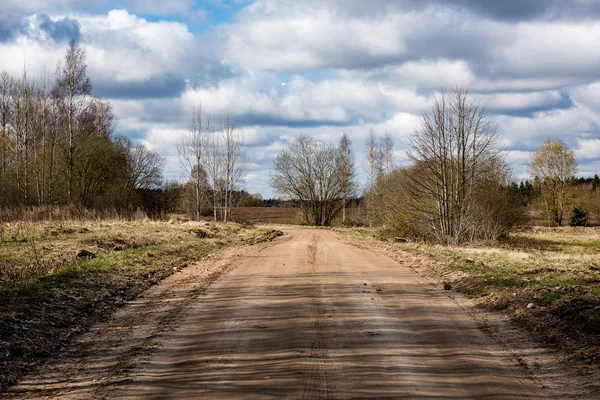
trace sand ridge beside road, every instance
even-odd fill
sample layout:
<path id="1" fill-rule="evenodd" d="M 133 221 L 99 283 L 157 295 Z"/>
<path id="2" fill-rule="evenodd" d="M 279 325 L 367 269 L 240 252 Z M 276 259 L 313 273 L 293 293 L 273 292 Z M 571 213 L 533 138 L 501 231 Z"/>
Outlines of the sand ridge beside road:
<path id="1" fill-rule="evenodd" d="M 218 256 L 193 265 L 165 281 L 119 311 L 111 321 L 96 327 L 82 338 L 78 346 L 34 376 L 28 377 L 12 392 L 24 398 L 49 398 L 82 399 L 88 398 L 211 399 L 269 398 L 312 399 L 341 398 L 537 399 L 561 397 L 545 389 L 519 364 L 507 349 L 481 331 L 469 313 L 439 289 L 423 283 L 417 274 L 380 253 L 345 243 L 331 230 L 286 227 L 285 236 L 271 244 L 226 250 Z"/>

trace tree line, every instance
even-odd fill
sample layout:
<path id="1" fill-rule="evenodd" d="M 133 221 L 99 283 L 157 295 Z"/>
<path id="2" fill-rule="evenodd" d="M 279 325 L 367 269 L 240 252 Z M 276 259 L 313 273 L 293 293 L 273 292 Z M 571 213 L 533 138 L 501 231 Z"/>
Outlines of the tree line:
<path id="1" fill-rule="evenodd" d="M 270 184 L 286 201 L 267 202 L 244 191 L 247 159 L 241 133 L 229 112 L 217 125 L 200 104 L 192 112 L 189 130 L 177 146 L 184 182 L 166 182 L 163 176 L 165 160 L 156 152 L 115 133 L 114 117 L 110 103 L 92 95 L 92 82 L 88 76 L 84 48 L 72 40 L 63 59 L 58 62 L 53 81 L 44 76 L 33 80 L 25 66 L 17 77 L 5 71 L 0 73 L 0 214 L 37 207 L 48 214 L 57 208 L 92 210 L 113 210 L 122 215 L 131 215 L 140 210 L 152 218 L 162 217 L 171 212 L 183 212 L 196 219 L 207 217 L 228 222 L 231 218 L 231 209 L 238 204 L 254 206 L 295 205 L 301 209 L 305 222 L 315 225 L 348 224 L 347 207 L 359 205 L 364 211 L 362 224 L 381 224 L 391 233 L 453 244 L 482 240 L 495 240 L 526 219 L 526 207 L 532 206 L 541 211 L 548 224 L 586 225 L 591 215 L 600 219 L 600 192 L 598 175 L 586 181 L 575 178 L 577 167 L 574 153 L 561 141 L 547 141 L 533 156 L 529 166 L 531 179 L 517 185 L 499 149 L 497 128 L 483 107 L 462 88 L 434 96 L 431 109 L 422 115 L 419 126 L 407 139 L 407 154 L 412 165 L 399 167 L 394 164 L 394 145 L 389 133 L 379 139 L 371 129 L 366 138 L 365 170 L 368 185 L 361 192 L 351 141 L 344 133 L 337 144 L 302 135 L 276 157 Z"/>
<path id="2" fill-rule="evenodd" d="M 159 218 L 173 212 L 186 213 L 192 218 L 198 219 L 210 214 L 216 220 L 229 221 L 232 208 L 239 201 L 255 206 L 258 200 L 244 191 L 246 160 L 243 141 L 232 117 L 228 114 L 217 129 L 200 105 L 193 110 L 189 131 L 177 146 L 184 178 L 183 182 L 164 180 L 165 160 L 158 153 L 140 144 L 134 145 L 127 137 L 115 135 L 115 120 L 110 103 L 92 94 L 92 83 L 87 74 L 86 53 L 82 46 L 72 39 L 63 58 L 57 64 L 53 81 L 46 76 L 33 80 L 25 65 L 21 74 L 12 77 L 7 71 L 0 72 L 0 219 L 18 218 L 27 210 L 37 209 L 36 218 L 49 218 L 58 212 L 76 216 L 95 212 L 109 211 L 113 215 L 129 217 L 140 211 L 152 218 Z"/>
<path id="3" fill-rule="evenodd" d="M 71 41 L 64 57 L 56 66 L 55 78 L 52 83 L 45 75 L 38 79 L 32 79 L 25 65 L 21 74 L 14 76 L 5 71 L 0 74 L 0 208 L 13 210 L 31 207 L 74 207 L 104 209 L 110 208 L 125 212 L 132 212 L 141 204 L 137 191 L 157 187 L 162 183 L 163 159 L 155 152 L 139 145 L 135 145 L 126 137 L 114 135 L 114 117 L 110 103 L 92 95 L 92 83 L 86 72 L 85 50 L 76 41 Z"/>
<path id="4" fill-rule="evenodd" d="M 497 240 L 505 235 L 516 225 L 527 223 L 531 208 L 540 210 L 549 224 L 563 225 L 568 217 L 571 225 L 585 225 L 589 213 L 600 215 L 600 196 L 598 177 L 590 178 L 587 186 L 575 177 L 577 166 L 574 154 L 562 141 L 548 141 L 533 155 L 529 166 L 531 179 L 517 184 L 498 144 L 498 129 L 485 108 L 463 87 L 434 96 L 431 109 L 423 114 L 417 128 L 406 141 L 410 166 L 400 167 L 394 165 L 393 141 L 387 133 L 379 140 L 371 129 L 366 138 L 365 166 L 368 184 L 358 201 L 364 211 L 362 224 L 380 224 L 391 235 L 418 238 L 445 244 L 460 244 L 468 242 Z M 298 202 L 307 222 L 316 225 L 330 225 L 337 218 L 346 223 L 345 210 L 350 197 L 356 199 L 359 187 L 349 138 L 344 133 L 338 146 L 305 136 L 298 138 L 276 157 L 270 185 L 284 197 Z"/>

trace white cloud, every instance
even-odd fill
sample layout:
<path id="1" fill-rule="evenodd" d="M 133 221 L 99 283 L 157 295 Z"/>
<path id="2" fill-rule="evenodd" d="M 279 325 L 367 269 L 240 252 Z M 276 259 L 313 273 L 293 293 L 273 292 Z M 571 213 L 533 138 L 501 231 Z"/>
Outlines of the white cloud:
<path id="1" fill-rule="evenodd" d="M 483 105 L 487 105 L 492 110 L 517 111 L 526 111 L 532 109 L 545 109 L 554 107 L 561 101 L 562 97 L 560 91 L 544 91 L 540 92 L 518 93 L 504 93 L 482 94 L 477 96 Z"/>
<path id="2" fill-rule="evenodd" d="M 58 10 L 62 11 L 72 9 L 99 9 L 104 2 L 100 0 L 3 0 L 2 4 L 2 8 L 6 10 L 16 10 L 26 12 L 55 11 Z"/>
<path id="3" fill-rule="evenodd" d="M 596 160 L 600 159 L 600 139 L 596 138 L 592 139 L 578 139 L 578 147 L 575 151 L 577 159 L 582 160 Z"/>
<path id="4" fill-rule="evenodd" d="M 134 12 L 142 13 L 146 13 L 158 15 L 187 15 L 193 7 L 195 2 L 192 0 L 127 0 L 124 5 L 129 5 Z"/>
<path id="5" fill-rule="evenodd" d="M 229 111 L 238 116 L 252 116 L 282 121 L 319 121 L 325 123 L 350 123 L 358 118 L 371 121 L 384 119 L 387 111 L 395 112 L 401 110 L 411 112 L 422 112 L 427 106 L 427 98 L 417 94 L 414 90 L 397 87 L 387 84 L 373 84 L 359 80 L 339 79 L 327 79 L 317 82 L 313 82 L 298 76 L 283 86 L 274 74 L 247 72 L 242 76 L 222 81 L 216 87 L 189 89 L 182 95 L 182 101 L 187 110 L 191 110 L 193 106 L 200 103 L 204 104 L 211 113 L 222 115 Z"/>
<path id="6" fill-rule="evenodd" d="M 268 173 L 274 156 L 302 133 L 336 143 L 343 131 L 354 141 L 358 168 L 361 172 L 365 136 L 372 127 L 379 136 L 386 132 L 394 137 L 398 162 L 405 158 L 405 139 L 418 125 L 421 112 L 428 110 L 431 94 L 443 87 L 465 86 L 491 110 L 501 133 L 501 143 L 520 177 L 525 174 L 530 152 L 547 138 L 562 139 L 577 152 L 583 174 L 600 167 L 596 155 L 600 150 L 600 53 L 595 42 L 600 41 L 600 25 L 595 14 L 581 18 L 546 17 L 547 13 L 532 13 L 540 18 L 503 16 L 506 10 L 498 1 L 465 10 L 464 2 L 417 2 L 341 0 L 260 0 L 243 9 L 227 23 L 194 35 L 184 22 L 141 18 L 133 12 L 192 18 L 198 10 L 198 2 L 119 0 L 112 3 L 125 9 L 93 14 L 105 2 L 74 0 L 19 1 L 4 0 L 3 9 L 27 13 L 47 11 L 53 21 L 67 17 L 79 23 L 82 43 L 86 48 L 89 74 L 98 88 L 106 88 L 118 120 L 116 131 L 128 133 L 164 155 L 168 159 L 167 176 L 178 179 L 180 173 L 175 145 L 187 128 L 192 107 L 201 101 L 216 125 L 228 110 L 238 119 L 242 136 L 248 146 L 252 170 L 247 179 L 248 189 L 269 194 Z M 66 43 L 57 43 L 39 27 L 39 15 L 22 15 L 26 29 L 17 29 L 0 42 L 0 68 L 15 74 L 21 73 L 25 60 L 31 76 L 37 78 L 44 69 L 51 80 L 56 62 L 65 55 Z M 220 0 L 201 3 L 207 8 Z"/>
<path id="7" fill-rule="evenodd" d="M 80 31 L 83 38 L 82 43 L 86 50 L 86 58 L 88 65 L 88 72 L 95 82 L 105 82 L 110 81 L 113 85 L 125 83 L 139 83 L 169 74 L 192 75 L 198 70 L 192 63 L 198 61 L 193 55 L 198 43 L 185 24 L 177 22 L 150 22 L 129 13 L 125 10 L 113 10 L 104 15 L 53 14 L 54 20 L 66 16 L 80 23 Z M 19 35 L 15 41 L 0 43 L 0 68 L 13 72 L 22 70 L 24 61 L 35 78 L 43 71 L 52 74 L 57 61 L 63 57 L 66 50 L 66 43 L 57 43 L 44 38 L 43 32 L 38 34 L 31 30 L 38 29 L 33 22 L 38 16 L 33 15 L 28 18 L 30 30 Z"/>
<path id="8" fill-rule="evenodd" d="M 572 88 L 569 92 L 574 102 L 583 106 L 588 107 L 595 109 L 600 109 L 600 82 L 596 82 L 591 84 Z"/>
<path id="9" fill-rule="evenodd" d="M 185 62 L 195 45 L 194 37 L 188 30 L 187 25 L 177 22 L 150 22 L 131 14 L 124 10 L 114 10 L 109 12 L 107 16 L 100 16 L 80 17 L 81 31 L 84 37 L 90 68 L 90 73 L 96 76 L 109 77 L 118 81 L 141 81 L 149 79 L 154 75 L 184 71 L 189 72 L 194 68 Z"/>
<path id="10" fill-rule="evenodd" d="M 554 22 L 545 23 L 537 22 L 522 22 L 513 27 L 515 32 L 513 41 L 500 47 L 494 51 L 496 67 L 511 76 L 550 77 L 570 76 L 584 78 L 592 76 L 598 77 L 600 65 L 600 52 L 595 44 L 600 41 L 600 23 Z"/>
<path id="11" fill-rule="evenodd" d="M 600 115 L 582 107 L 575 107 L 567 109 L 536 113 L 533 117 L 522 117 L 500 116 L 496 117 L 501 135 L 502 144 L 511 149 L 533 149 L 539 147 L 547 139 L 561 139 L 571 146 L 577 143 L 578 139 L 598 136 L 598 126 L 600 126 Z"/>
<path id="12" fill-rule="evenodd" d="M 302 70 L 343 65 L 347 63 L 361 63 L 361 58 L 379 58 L 394 57 L 406 51 L 406 45 L 401 34 L 404 17 L 400 15 L 391 15 L 375 21 L 352 17 L 344 18 L 326 8 L 301 9 L 295 6 L 294 11 L 278 9 L 274 4 L 257 2 L 243 11 L 236 23 L 221 27 L 220 34 L 225 46 L 224 57 L 227 61 L 239 64 L 249 68 L 269 70 Z"/>
<path id="13" fill-rule="evenodd" d="M 344 68 L 368 70 L 394 65 L 399 66 L 391 73 L 402 80 L 412 79 L 415 85 L 430 87 L 429 77 L 445 85 L 462 84 L 473 84 L 489 90 L 505 89 L 556 89 L 566 82 L 578 83 L 591 81 L 600 77 L 600 52 L 594 44 L 600 40 L 600 24 L 594 21 L 566 20 L 541 20 L 520 22 L 498 21 L 482 18 L 457 7 L 435 7 L 404 9 L 384 1 L 380 13 L 369 13 L 365 7 L 354 6 L 345 9 L 340 2 L 276 2 L 269 0 L 259 0 L 241 12 L 232 24 L 220 27 L 220 39 L 224 44 L 223 58 L 251 69 L 283 71 L 301 71 L 323 68 Z"/>

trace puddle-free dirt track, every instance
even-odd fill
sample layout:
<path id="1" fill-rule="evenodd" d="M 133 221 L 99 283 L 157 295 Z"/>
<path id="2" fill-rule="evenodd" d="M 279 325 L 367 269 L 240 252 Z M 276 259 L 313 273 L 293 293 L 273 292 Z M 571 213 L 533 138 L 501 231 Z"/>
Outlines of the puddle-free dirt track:
<path id="1" fill-rule="evenodd" d="M 484 333 L 468 313 L 440 289 L 423 283 L 417 274 L 379 253 L 350 245 L 328 230 L 289 227 L 284 229 L 286 234 L 275 243 L 229 250 L 218 256 L 191 266 L 152 289 L 120 310 L 112 320 L 97 326 L 81 338 L 78 345 L 38 373 L 26 378 L 12 393 L 25 398 L 73 398 L 223 399 L 262 398 L 317 399 L 403 398 L 462 399 L 534 399 L 550 397 L 498 342 Z"/>

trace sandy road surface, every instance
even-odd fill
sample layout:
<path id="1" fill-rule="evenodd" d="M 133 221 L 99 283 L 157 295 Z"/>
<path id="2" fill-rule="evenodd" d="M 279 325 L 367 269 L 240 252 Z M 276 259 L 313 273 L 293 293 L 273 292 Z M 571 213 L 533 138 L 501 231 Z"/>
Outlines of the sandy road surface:
<path id="1" fill-rule="evenodd" d="M 481 331 L 469 315 L 439 289 L 421 283 L 417 275 L 381 254 L 344 243 L 330 230 L 287 228 L 285 236 L 272 245 L 249 249 L 192 267 L 191 272 L 167 281 L 151 291 L 141 300 L 122 309 L 113 320 L 86 335 L 78 349 L 21 384 L 16 391 L 24 397 L 81 398 L 217 399 L 264 398 L 317 399 L 336 398 L 537 399 L 546 395 L 507 354 L 505 349 Z M 172 305 L 166 300 L 172 295 Z"/>

